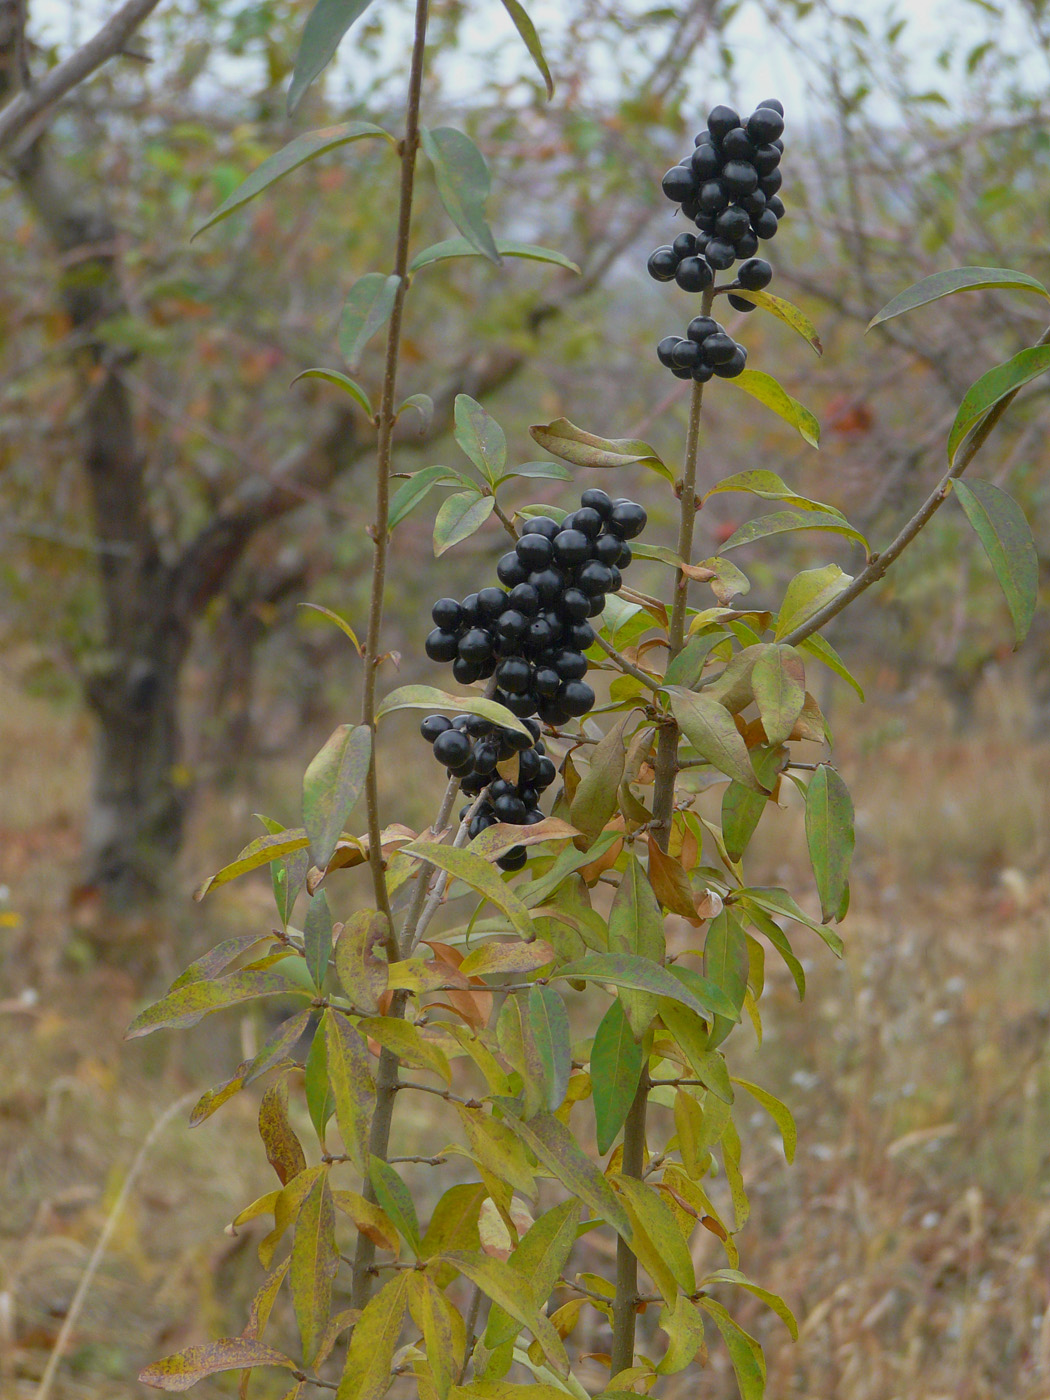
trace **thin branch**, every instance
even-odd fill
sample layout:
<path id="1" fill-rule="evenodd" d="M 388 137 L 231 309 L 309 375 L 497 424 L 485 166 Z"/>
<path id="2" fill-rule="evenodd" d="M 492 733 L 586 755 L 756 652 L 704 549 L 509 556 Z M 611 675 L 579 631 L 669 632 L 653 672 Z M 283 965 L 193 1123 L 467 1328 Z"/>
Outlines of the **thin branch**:
<path id="1" fill-rule="evenodd" d="M 660 684 L 650 676 L 632 663 L 597 632 L 594 641 L 615 663 L 620 670 L 636 679 L 652 691 L 658 693 L 661 689 Z"/>
<path id="2" fill-rule="evenodd" d="M 158 5 L 159 0 L 128 0 L 93 37 L 52 70 L 36 85 L 27 89 L 14 98 L 0 114 L 0 152 L 9 147 L 37 116 L 82 82 L 112 57 L 120 53 L 131 36 Z"/>
<path id="3" fill-rule="evenodd" d="M 413 1081 L 399 1081 L 397 1086 L 398 1090 L 413 1090 L 431 1094 L 453 1103 L 472 1108 L 478 1108 L 482 1106 L 477 1099 L 468 1099 L 458 1096 L 447 1090 Z"/>

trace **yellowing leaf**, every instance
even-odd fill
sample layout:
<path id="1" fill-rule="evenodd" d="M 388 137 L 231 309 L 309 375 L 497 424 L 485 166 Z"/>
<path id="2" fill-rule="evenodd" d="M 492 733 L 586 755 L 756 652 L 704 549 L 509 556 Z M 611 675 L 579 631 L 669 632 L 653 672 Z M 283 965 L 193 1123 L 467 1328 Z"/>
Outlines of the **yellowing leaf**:
<path id="1" fill-rule="evenodd" d="M 220 1372 L 258 1366 L 275 1366 L 296 1370 L 296 1363 L 276 1350 L 254 1339 L 238 1337 L 221 1339 L 207 1344 L 187 1348 L 148 1366 L 138 1376 L 140 1383 L 169 1392 L 180 1392 L 188 1390 L 202 1379 Z"/>

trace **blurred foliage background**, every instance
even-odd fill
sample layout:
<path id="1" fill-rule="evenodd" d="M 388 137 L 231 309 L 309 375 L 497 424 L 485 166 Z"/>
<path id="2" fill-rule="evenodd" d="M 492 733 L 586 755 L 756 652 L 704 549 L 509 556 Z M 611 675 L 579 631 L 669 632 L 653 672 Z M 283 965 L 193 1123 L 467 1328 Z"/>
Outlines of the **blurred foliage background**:
<path id="1" fill-rule="evenodd" d="M 125 1050 L 119 1037 L 139 998 L 203 947 L 268 918 L 263 880 L 191 907 L 187 891 L 253 835 L 252 810 L 294 821 L 301 768 L 336 722 L 356 718 L 359 662 L 338 631 L 299 603 L 317 601 L 359 624 L 368 590 L 371 427 L 328 386 L 290 381 L 309 365 L 337 366 L 341 302 L 354 279 L 391 261 L 394 156 L 383 143 L 357 143 L 308 166 L 193 243 L 189 234 L 250 170 L 299 131 L 357 117 L 397 126 L 409 14 L 401 3 L 376 4 L 354 30 L 354 44 L 289 121 L 283 96 L 307 5 L 286 0 L 165 0 L 132 44 L 4 154 L 0 196 L 0 1060 L 0 1391 L 30 1397 L 107 1209 L 156 1109 L 220 1072 L 232 1046 L 259 1033 L 251 1020 Z M 685 295 L 647 280 L 645 255 L 675 231 L 658 183 L 714 101 L 757 102 L 780 79 L 789 117 L 784 226 L 772 250 L 776 291 L 799 302 L 822 329 L 824 358 L 760 313 L 728 326 L 824 425 L 819 454 L 729 386 L 709 398 L 702 479 L 762 466 L 843 509 L 877 547 L 937 477 L 956 404 L 981 372 L 1036 340 L 1043 312 L 1020 294 L 958 296 L 864 336 L 869 316 L 911 281 L 958 263 L 1050 274 L 1050 8 L 1041 0 L 957 0 L 938 8 L 875 3 L 568 0 L 534 9 L 557 85 L 550 103 L 500 5 L 436 0 L 428 116 L 469 128 L 494 174 L 489 219 L 498 234 L 556 246 L 581 266 L 581 277 L 531 263 L 448 262 L 421 274 L 406 326 L 404 391 L 431 393 L 438 413 L 424 434 L 405 416 L 398 468 L 457 462 L 448 427 L 453 395 L 469 391 L 502 421 L 518 462 L 538 457 L 526 428 L 560 415 L 608 437 L 647 437 L 672 463 L 683 437 L 688 389 L 659 369 L 652 347 L 692 314 Z M 788 1297 L 804 1326 L 797 1348 L 764 1326 L 774 1395 L 871 1400 L 1050 1396 L 1047 1002 L 1047 623 L 1042 609 L 1024 651 L 1012 657 L 1005 606 L 961 513 L 952 508 L 829 635 L 870 691 L 865 710 L 838 683 L 824 695 L 859 812 L 857 883 L 842 967 L 813 950 L 811 1000 L 800 1010 L 783 988 L 762 1058 L 801 1122 L 802 1159 L 789 1171 L 760 1136 L 750 1154 L 761 1206 L 748 1230 L 753 1272 Z M 145 1393 L 130 1377 L 149 1356 L 234 1326 L 250 1290 L 254 1236 L 220 1233 L 236 1206 L 263 1188 L 249 1104 L 234 1104 L 224 1129 L 170 1127 L 118 1228 L 54 1393 L 119 1398 Z M 396 531 L 383 684 L 433 678 L 421 648 L 433 596 L 465 592 L 501 551 L 496 527 L 429 563 L 433 498 Z M 1045 569 L 1050 553 L 1044 384 L 1035 383 L 975 467 L 1026 506 Z M 416 826 L 430 819 L 438 777 L 407 719 L 390 724 L 386 811 Z M 57 1 L 30 10 L 26 59 L 40 73 L 90 31 L 97 15 Z M 830 548 L 802 537 L 782 551 L 753 544 L 740 559 L 763 594 Z M 758 856 L 770 874 L 805 869 L 796 813 L 786 812 Z M 700 549 L 707 555 L 740 523 L 738 497 L 720 497 L 700 516 Z M 626 472 L 619 489 L 651 505 L 654 538 L 670 544 L 671 516 L 641 473 Z M 415 236 L 421 247 L 453 232 L 425 180 Z M 704 1395 L 730 1397 L 733 1382 L 714 1355 Z M 381 353 L 373 343 L 358 378 L 377 388 Z M 0 24 L 0 97 L 12 88 Z"/>

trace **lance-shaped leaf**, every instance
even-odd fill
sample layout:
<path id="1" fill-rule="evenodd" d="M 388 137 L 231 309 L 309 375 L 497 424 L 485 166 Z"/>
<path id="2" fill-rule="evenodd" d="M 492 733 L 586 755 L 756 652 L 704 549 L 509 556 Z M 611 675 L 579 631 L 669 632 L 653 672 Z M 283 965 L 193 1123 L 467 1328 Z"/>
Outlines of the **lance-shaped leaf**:
<path id="1" fill-rule="evenodd" d="M 259 1131 L 268 1160 L 284 1186 L 305 1171 L 306 1161 L 302 1147 L 290 1124 L 288 1116 L 288 1089 L 285 1077 L 281 1076 L 276 1083 L 268 1087 L 261 1100 L 258 1121 Z"/>
<path id="2" fill-rule="evenodd" d="M 350 641 L 358 655 L 363 655 L 363 649 L 354 630 L 346 620 L 337 613 L 332 610 L 312 602 L 299 603 L 299 607 L 321 614 L 336 626 Z"/>
<path id="3" fill-rule="evenodd" d="M 303 379 L 318 379 L 340 388 L 350 397 L 372 418 L 374 413 L 370 398 L 362 386 L 339 371 L 318 367 L 314 367 L 303 371 L 292 380 L 293 384 Z"/>
<path id="4" fill-rule="evenodd" d="M 836 770 L 822 763 L 817 768 L 808 785 L 806 796 L 805 825 L 808 848 L 820 899 L 823 919 L 827 922 L 837 916 L 845 894 L 855 841 L 853 804 L 846 786 Z"/>
<path id="5" fill-rule="evenodd" d="M 834 563 L 823 567 L 800 572 L 788 584 L 780 610 L 774 634 L 775 640 L 779 641 L 787 636 L 840 594 L 852 583 L 853 579 Z"/>
<path id="6" fill-rule="evenodd" d="M 457 1112 L 465 1133 L 471 1156 L 494 1177 L 505 1182 L 525 1197 L 534 1200 L 536 1195 L 535 1170 L 529 1165 L 522 1143 L 503 1122 L 479 1110 L 457 1105 Z M 446 1239 L 441 1244 L 448 1244 L 450 1240 Z M 476 1224 L 476 1209 L 473 1218 Z"/>
<path id="7" fill-rule="evenodd" d="M 368 137 L 382 137 L 393 144 L 393 139 L 388 132 L 370 123 L 358 121 L 303 133 L 296 137 L 281 150 L 265 160 L 192 234 L 191 239 L 228 217 L 287 174 L 305 163 L 341 146 Z"/>
<path id="8" fill-rule="evenodd" d="M 723 1103 L 731 1104 L 735 1098 L 724 1059 L 719 1053 L 708 1048 L 708 1026 L 693 1011 L 667 998 L 661 1001 L 660 1012 L 662 1020 L 698 1079 Z"/>
<path id="9" fill-rule="evenodd" d="M 635 954 L 655 964 L 662 963 L 666 953 L 662 912 L 650 878 L 633 853 L 629 858 L 613 900 L 609 916 L 609 952 Z M 656 998 L 651 994 L 623 989 L 621 997 L 614 1006 L 620 1005 L 629 1022 L 632 1033 L 639 1039 L 651 1023 L 657 1009 Z"/>
<path id="10" fill-rule="evenodd" d="M 499 238 L 495 238 L 495 245 L 501 257 L 513 257 L 556 265 L 579 275 L 580 267 L 558 251 L 538 245 Z M 467 239 L 460 237 L 441 241 L 423 250 L 415 256 L 409 266 L 409 271 L 414 272 L 424 267 L 444 260 L 484 255 Z"/>
<path id="11" fill-rule="evenodd" d="M 558 463 L 546 461 L 524 463 L 507 472 L 504 480 L 515 478 L 553 480 L 567 481 L 573 479 L 567 468 Z"/>
<path id="12" fill-rule="evenodd" d="M 539 938 L 530 942 L 490 942 L 476 949 L 465 957 L 459 969 L 463 976 L 481 976 L 514 972 L 530 972 L 546 965 L 555 959 L 555 954 L 550 945 Z"/>
<path id="13" fill-rule="evenodd" d="M 439 196 L 445 210 L 460 232 L 477 251 L 497 265 L 502 261 L 485 216 L 485 206 L 490 184 L 489 172 L 481 152 L 467 134 L 450 126 L 422 131 L 423 149 L 433 168 Z"/>
<path id="14" fill-rule="evenodd" d="M 396 710 L 403 709 L 447 709 L 459 712 L 478 715 L 501 727 L 512 729 L 523 734 L 529 732 L 521 721 L 503 706 L 492 700 L 471 696 L 455 696 L 432 686 L 414 685 L 399 688 L 386 696 L 377 709 L 377 720 Z"/>
<path id="15" fill-rule="evenodd" d="M 510 886 L 503 881 L 491 864 L 466 850 L 423 842 L 418 842 L 404 848 L 404 854 L 427 861 L 467 884 L 507 915 L 516 929 L 524 936 L 529 937 L 533 933 L 530 913 Z"/>
<path id="16" fill-rule="evenodd" d="M 736 1019 L 739 1019 L 747 988 L 748 960 L 746 936 L 742 922 L 734 907 L 728 905 L 711 921 L 705 941 L 704 962 L 707 980 L 724 992 L 736 1010 Z M 717 1016 L 708 1038 L 708 1045 L 712 1050 L 725 1039 L 732 1027 L 733 1021 Z"/>
<path id="17" fill-rule="evenodd" d="M 701 1283 L 705 1289 L 710 1283 L 723 1282 L 730 1283 L 743 1289 L 764 1303 L 784 1322 L 793 1340 L 798 1340 L 798 1325 L 792 1311 L 780 1296 L 755 1284 L 737 1269 L 723 1268 L 705 1277 Z"/>
<path id="18" fill-rule="evenodd" d="M 748 917 L 754 928 L 765 936 L 776 949 L 790 971 L 796 986 L 800 1000 L 804 999 L 806 986 L 805 971 L 793 951 L 786 935 L 778 923 L 765 911 L 755 906 L 747 906 Z"/>
<path id="19" fill-rule="evenodd" d="M 802 510 L 842 516 L 836 507 L 800 495 L 787 485 L 777 474 L 765 469 L 755 469 L 734 474 L 720 481 L 706 492 L 702 499 L 705 503 L 712 495 L 730 492 L 743 492 L 762 499 L 777 500 Z"/>
<path id="20" fill-rule="evenodd" d="M 863 702 L 865 698 L 863 688 L 846 666 L 839 655 L 822 634 L 813 633 L 798 644 L 799 648 L 816 657 L 833 672 L 848 683 Z"/>
<path id="21" fill-rule="evenodd" d="M 300 828 L 258 837 L 244 848 L 235 860 L 204 881 L 194 893 L 194 899 L 199 902 L 209 890 L 237 878 L 243 874 L 269 864 L 273 861 L 308 847 L 309 838 L 305 830 Z"/>
<path id="22" fill-rule="evenodd" d="M 495 507 L 495 498 L 491 495 L 484 495 L 475 489 L 456 493 L 448 497 L 442 504 L 435 519 L 433 538 L 434 555 L 438 557 L 477 531 L 491 515 Z"/>
<path id="23" fill-rule="evenodd" d="M 861 544 L 867 550 L 867 542 L 859 532 L 845 522 L 840 515 L 810 511 L 782 511 L 754 518 L 741 526 L 720 548 L 723 552 L 751 543 L 758 539 L 779 533 L 815 530 L 838 533 Z"/>
<path id="24" fill-rule="evenodd" d="M 659 1193 L 646 1183 L 623 1174 L 614 1178 L 617 1191 L 624 1197 L 641 1230 L 656 1249 L 659 1258 L 677 1286 L 686 1294 L 691 1294 L 696 1288 L 695 1272 L 689 1249 L 673 1213 Z M 672 1287 L 668 1301 L 673 1301 L 676 1292 Z"/>
<path id="25" fill-rule="evenodd" d="M 591 846 L 601 833 L 606 823 L 618 808 L 618 794 L 626 761 L 624 731 L 631 718 L 629 713 L 616 723 L 592 750 L 587 771 L 581 780 L 571 803 L 570 814 L 573 823 L 583 835 L 587 846 Z"/>
<path id="26" fill-rule="evenodd" d="M 818 333 L 812 322 L 799 307 L 788 301 L 764 291 L 757 291 L 735 288 L 733 292 L 734 296 L 750 302 L 754 305 L 762 308 L 797 332 L 808 343 L 818 356 L 823 355 L 823 347 Z"/>
<path id="27" fill-rule="evenodd" d="M 721 772 L 752 790 L 762 790 L 754 771 L 746 745 L 732 717 L 724 706 L 705 695 L 676 689 L 669 691 L 672 711 L 682 731 L 695 751 Z"/>
<path id="28" fill-rule="evenodd" d="M 1015 631 L 1015 646 L 1019 646 L 1026 636 L 1033 618 L 1038 596 L 1039 568 L 1037 552 L 1027 520 L 1017 503 L 1002 490 L 988 482 L 972 479 L 968 482 L 954 481 L 954 492 L 984 548 L 1007 601 Z"/>
<path id="29" fill-rule="evenodd" d="M 763 648 L 752 669 L 752 688 L 768 743 L 774 746 L 783 743 L 790 737 L 805 702 L 805 671 L 800 657 L 791 648 L 773 644 Z"/>
<path id="30" fill-rule="evenodd" d="M 420 1253 L 420 1234 L 417 1215 L 411 1194 L 395 1169 L 381 1158 L 373 1154 L 370 1159 L 369 1174 L 379 1205 L 394 1224 L 418 1257 Z"/>
<path id="31" fill-rule="evenodd" d="M 351 288 L 344 305 L 338 336 L 339 347 L 349 367 L 355 369 L 362 353 L 369 340 L 387 321 L 392 313 L 400 283 L 400 277 L 376 272 L 365 274 Z"/>
<path id="32" fill-rule="evenodd" d="M 558 1375 L 565 1376 L 569 1373 L 568 1359 L 560 1339 L 547 1317 L 539 1310 L 531 1283 L 522 1273 L 505 1261 L 472 1251 L 454 1251 L 438 1257 L 450 1264 L 532 1333 L 548 1362 Z"/>
<path id="33" fill-rule="evenodd" d="M 659 1325 L 669 1338 L 668 1348 L 656 1368 L 658 1375 L 677 1374 L 691 1364 L 703 1344 L 704 1330 L 702 1319 L 696 1305 L 686 1295 L 680 1295 L 673 1305 L 666 1306 L 662 1312 Z"/>
<path id="34" fill-rule="evenodd" d="M 277 1296 L 290 1267 L 291 1259 L 289 1255 L 269 1272 L 254 1295 L 249 1308 L 248 1320 L 242 1334 L 246 1338 L 260 1338 L 265 1328 Z"/>
<path id="35" fill-rule="evenodd" d="M 790 1109 L 781 1101 L 768 1091 L 750 1082 L 733 1076 L 731 1082 L 747 1091 L 763 1106 L 773 1119 L 780 1131 L 783 1143 L 785 1158 L 789 1164 L 793 1161 L 797 1144 L 797 1129 Z"/>
<path id="36" fill-rule="evenodd" d="M 817 933 L 838 958 L 843 955 L 844 947 L 842 940 L 835 932 L 805 914 L 788 891 L 774 887 L 744 888 L 738 892 L 738 899 L 777 917 L 783 916 L 801 923 Z"/>
<path id="37" fill-rule="evenodd" d="M 553 1112 L 561 1106 L 567 1091 L 572 1065 L 569 1022 L 563 1000 L 557 991 L 549 986 L 533 985 L 528 995 L 528 1016 L 534 1042 L 542 1065 L 547 1091 L 547 1107 Z"/>
<path id="38" fill-rule="evenodd" d="M 819 423 L 813 414 L 785 391 L 774 378 L 760 371 L 746 369 L 729 382 L 769 408 L 796 429 L 806 442 L 815 447 L 819 447 L 820 433 Z"/>
<path id="39" fill-rule="evenodd" d="M 637 463 L 650 469 L 673 483 L 674 474 L 649 444 L 638 440 L 611 440 L 586 432 L 563 417 L 549 423 L 530 427 L 530 434 L 539 445 L 556 456 L 574 465 L 599 468 L 617 468 Z"/>
<path id="40" fill-rule="evenodd" d="M 324 1010 L 323 1023 L 327 1056 L 327 1070 L 334 1103 L 336 1120 L 346 1151 L 360 1171 L 365 1172 L 368 1166 L 368 1145 L 371 1120 L 375 1104 L 375 1089 L 367 1050 L 360 1034 L 341 1013 L 329 1007 Z"/>
<path id="41" fill-rule="evenodd" d="M 536 66 L 544 80 L 548 98 L 553 96 L 554 86 L 551 74 L 542 49 L 540 41 L 530 16 L 518 0 L 501 0 L 515 26 Z"/>
<path id="42" fill-rule="evenodd" d="M 357 1193 L 343 1189 L 332 1189 L 332 1197 L 335 1207 L 351 1219 L 357 1229 L 379 1247 L 398 1255 L 400 1251 L 400 1237 L 395 1226 L 380 1207 Z"/>
<path id="43" fill-rule="evenodd" d="M 379 955 L 385 950 L 390 933 L 390 924 L 385 915 L 374 910 L 361 910 L 354 914 L 344 926 L 335 947 L 335 967 L 338 978 L 348 998 L 356 1009 L 367 1014 L 375 1014 L 379 1009 L 379 1000 L 387 988 L 389 971 L 387 962 Z"/>
<path id="44" fill-rule="evenodd" d="M 465 483 L 467 480 L 451 469 L 440 465 L 434 465 L 413 473 L 397 490 L 391 498 L 388 519 L 388 527 L 391 531 L 420 504 L 434 487 L 443 483 L 458 481 Z"/>
<path id="45" fill-rule="evenodd" d="M 283 959 L 275 967 L 261 969 L 244 969 L 210 981 L 199 981 L 177 988 L 143 1011 L 133 1020 L 125 1034 L 125 1039 L 133 1039 L 162 1028 L 186 1028 L 197 1024 L 206 1015 L 246 1001 L 265 996 L 304 994 L 304 989 L 291 980 L 281 964 L 290 959 Z"/>
<path id="46" fill-rule="evenodd" d="M 619 999 L 613 999 L 597 1029 L 591 1051 L 590 1068 L 599 1154 L 608 1152 L 624 1123 L 638 1087 L 643 1060 L 643 1048 L 635 1039 Z"/>
<path id="47" fill-rule="evenodd" d="M 960 447 L 968 435 L 994 406 L 1028 383 L 1050 371 L 1050 346 L 1036 346 L 1024 350 L 981 376 L 968 390 L 959 407 L 947 443 L 948 463 L 953 463 Z"/>
<path id="48" fill-rule="evenodd" d="M 726 789 L 723 795 L 721 813 L 722 833 L 726 851 L 732 861 L 739 861 L 747 847 L 765 809 L 768 798 L 765 794 L 746 788 L 734 781 Z"/>
<path id="49" fill-rule="evenodd" d="M 254 1338 L 237 1337 L 220 1339 L 210 1343 L 190 1347 L 153 1363 L 140 1372 L 138 1379 L 141 1383 L 166 1392 L 184 1392 L 209 1376 L 222 1372 L 258 1366 L 276 1366 L 295 1371 L 296 1362 Z"/>
<path id="50" fill-rule="evenodd" d="M 296 58 L 288 96 L 288 115 L 294 112 L 307 88 L 328 64 L 334 55 L 344 35 L 367 8 L 371 0 L 318 0 L 307 20 Z"/>
<path id="51" fill-rule="evenodd" d="M 1048 293 L 1044 286 L 1028 274 L 1000 268 L 973 267 L 953 269 L 924 278 L 894 298 L 878 311 L 869 323 L 868 329 L 923 305 L 960 291 L 996 288 L 1033 291 L 1046 297 Z"/>
<path id="52" fill-rule="evenodd" d="M 360 1032 L 396 1054 L 399 1059 L 412 1066 L 432 1072 L 445 1081 L 446 1085 L 451 1084 L 451 1071 L 447 1057 L 438 1045 L 425 1039 L 417 1026 L 403 1019 L 392 1017 L 365 1017 L 357 1024 Z"/>
<path id="53" fill-rule="evenodd" d="M 338 1265 L 334 1228 L 334 1209 L 326 1175 L 322 1175 L 315 1183 L 303 1202 L 296 1221 L 291 1258 L 289 1281 L 306 1364 L 312 1364 L 329 1318 L 333 1281 Z"/>
<path id="54" fill-rule="evenodd" d="M 709 1297 L 703 1297 L 699 1305 L 712 1316 L 727 1346 L 742 1400 L 763 1400 L 765 1392 L 766 1368 L 761 1345 L 736 1323 L 722 1304 Z"/>
<path id="55" fill-rule="evenodd" d="M 582 1211 L 582 1202 L 568 1199 L 545 1213 L 530 1227 L 510 1257 L 510 1265 L 530 1282 L 534 1297 L 540 1305 L 553 1290 L 559 1280 L 577 1237 L 577 1229 Z M 516 1337 L 522 1324 L 495 1303 L 490 1312 L 484 1335 L 484 1345 L 490 1352 Z"/>
<path id="56" fill-rule="evenodd" d="M 328 1076 L 326 1038 L 319 1032 L 313 1038 L 308 1051 L 304 1067 L 303 1087 L 308 1113 L 322 1150 L 326 1150 L 326 1136 L 327 1126 L 335 1110 L 335 1104 Z"/>
<path id="57" fill-rule="evenodd" d="M 189 965 L 171 984 L 169 991 L 173 991 L 197 981 L 212 980 L 234 961 L 249 949 L 262 942 L 271 942 L 273 935 L 254 933 L 236 936 L 220 943 Z"/>
<path id="58" fill-rule="evenodd" d="M 630 1244 L 633 1230 L 623 1207 L 602 1173 L 578 1144 L 570 1130 L 551 1114 L 542 1112 L 526 1123 L 510 1116 L 506 1120 L 507 1124 L 529 1147 L 540 1162 L 568 1191 L 609 1224 Z"/>
<path id="59" fill-rule="evenodd" d="M 507 447 L 505 434 L 499 423 L 488 414 L 481 404 L 466 394 L 458 394 L 454 404 L 454 437 L 458 445 L 491 486 L 499 480 L 507 464 Z"/>
<path id="60" fill-rule="evenodd" d="M 304 922 L 304 949 L 307 968 L 318 993 L 322 991 L 332 947 L 333 921 L 326 893 L 322 891 L 310 898 Z"/>
<path id="61" fill-rule="evenodd" d="M 408 1304 L 413 1320 L 422 1334 L 428 1363 L 438 1400 L 447 1400 L 454 1376 L 458 1373 L 462 1363 L 461 1346 L 457 1346 L 451 1305 L 432 1279 L 423 1272 L 412 1272 L 408 1279 Z"/>
<path id="62" fill-rule="evenodd" d="M 371 730 L 367 727 L 344 724 L 337 728 L 308 766 L 304 775 L 302 801 L 304 826 L 310 838 L 310 850 L 314 863 L 322 869 L 326 867 L 351 812 L 363 791 L 371 756 Z"/>
<path id="63" fill-rule="evenodd" d="M 713 1015 L 724 1015 L 733 1021 L 740 1018 L 726 994 L 701 978 L 691 978 L 688 987 L 672 970 L 641 957 L 627 954 L 593 954 L 561 967 L 556 975 L 561 978 L 574 978 L 646 992 L 677 1001 L 702 1017 L 709 1018 Z"/>
<path id="64" fill-rule="evenodd" d="M 345 1368 L 336 1393 L 336 1400 L 381 1400 L 392 1383 L 391 1368 L 407 1305 L 407 1275 L 399 1272 L 378 1291 L 365 1308 L 355 1325 L 348 1350 Z"/>

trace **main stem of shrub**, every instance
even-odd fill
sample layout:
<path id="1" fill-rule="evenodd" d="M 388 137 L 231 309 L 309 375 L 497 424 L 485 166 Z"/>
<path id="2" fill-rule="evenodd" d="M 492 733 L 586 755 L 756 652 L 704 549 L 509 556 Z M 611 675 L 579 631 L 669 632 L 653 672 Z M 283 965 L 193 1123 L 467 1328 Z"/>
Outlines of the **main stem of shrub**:
<path id="1" fill-rule="evenodd" d="M 616 1290 L 613 1308 L 613 1335 L 611 1359 L 611 1377 L 634 1365 L 637 1300 L 637 1260 L 629 1245 L 621 1238 L 617 1239 Z M 704 385 L 694 382 L 680 491 L 678 558 L 686 564 L 691 563 L 696 509 L 696 482 Z M 653 806 L 653 837 L 664 851 L 668 848 L 673 813 L 679 737 L 678 726 L 670 718 L 660 727 L 657 744 Z M 642 1179 L 646 1139 L 646 1117 L 649 1083 L 645 1066 L 623 1131 L 622 1174 Z M 676 578 L 669 632 L 669 661 L 679 654 L 685 642 L 689 577 L 679 569 Z M 700 315 L 709 315 L 713 302 L 713 291 L 704 292 Z"/>

